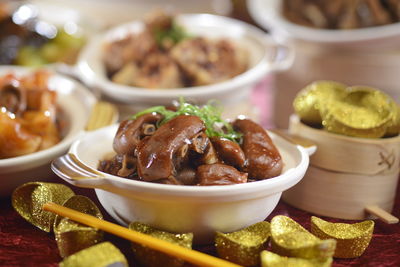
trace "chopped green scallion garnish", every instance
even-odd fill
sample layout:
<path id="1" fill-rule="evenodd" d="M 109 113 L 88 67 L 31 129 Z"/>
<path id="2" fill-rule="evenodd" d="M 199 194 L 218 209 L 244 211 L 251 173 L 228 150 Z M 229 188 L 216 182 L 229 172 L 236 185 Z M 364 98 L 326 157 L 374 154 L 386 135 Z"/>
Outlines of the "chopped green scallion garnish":
<path id="1" fill-rule="evenodd" d="M 180 115 L 193 115 L 199 117 L 204 123 L 206 127 L 206 134 L 210 137 L 222 137 L 238 143 L 240 142 L 242 135 L 234 130 L 231 124 L 221 118 L 222 109 L 213 102 L 209 102 L 208 104 L 201 107 L 187 103 L 185 102 L 183 98 L 180 98 L 179 103 L 178 109 L 175 111 L 169 110 L 162 106 L 155 106 L 144 110 L 134 115 L 131 119 L 135 119 L 145 114 L 150 113 L 157 113 L 163 116 L 163 119 L 160 121 L 158 127 L 170 120 Z"/>

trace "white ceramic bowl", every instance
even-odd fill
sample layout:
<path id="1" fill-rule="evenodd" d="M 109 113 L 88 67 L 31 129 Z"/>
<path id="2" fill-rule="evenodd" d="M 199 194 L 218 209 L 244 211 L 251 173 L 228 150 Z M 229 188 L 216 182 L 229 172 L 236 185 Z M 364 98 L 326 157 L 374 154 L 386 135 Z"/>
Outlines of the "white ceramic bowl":
<path id="1" fill-rule="evenodd" d="M 193 186 L 169 185 L 138 181 L 127 179 L 96 171 L 98 163 L 107 155 L 113 153 L 112 144 L 118 125 L 114 125 L 89 133 L 72 144 L 69 153 L 52 162 L 52 169 L 59 176 L 71 184 L 81 187 L 94 188 L 101 204 L 110 215 L 120 223 L 126 225 L 133 221 L 139 221 L 167 231 L 176 232 L 194 232 L 196 243 L 205 243 L 211 241 L 216 231 L 229 232 L 237 230 L 263 220 L 273 211 L 281 196 L 282 192 L 299 182 L 305 174 L 309 161 L 309 157 L 305 149 L 294 145 L 270 132 L 270 136 L 282 155 L 284 164 L 284 170 L 280 176 L 266 180 L 243 184 L 220 186 Z M 96 178 L 78 179 L 71 178 L 76 176 L 83 177 L 94 177 Z"/>
<path id="2" fill-rule="evenodd" d="M 327 46 L 353 48 L 359 50 L 378 50 L 384 48 L 397 48 L 400 41 L 400 22 L 380 26 L 347 30 L 339 30 L 317 29 L 296 24 L 289 21 L 282 15 L 282 0 L 248 0 L 247 4 L 249 12 L 255 21 L 264 28 L 281 37 L 304 41 L 311 43 L 317 43 Z"/>
<path id="3" fill-rule="evenodd" d="M 217 99 L 223 102 L 237 102 L 244 101 L 249 94 L 251 88 L 269 72 L 288 68 L 293 60 L 293 55 L 290 50 L 279 44 L 261 30 L 255 27 L 240 21 L 225 17 L 207 14 L 183 14 L 176 17 L 176 22 L 186 28 L 188 32 L 196 36 L 204 36 L 212 38 L 229 38 L 239 43 L 248 51 L 250 67 L 243 73 L 223 82 L 204 86 L 168 89 L 148 89 L 128 86 L 111 82 L 107 76 L 102 58 L 104 44 L 121 39 L 130 34 L 142 31 L 144 26 L 142 21 L 134 21 L 130 23 L 118 26 L 92 39 L 82 52 L 77 65 L 77 73 L 83 81 L 90 86 L 97 88 L 108 97 L 120 103 L 158 105 L 170 105 L 172 101 L 181 96 L 202 105 L 210 99 Z"/>
<path id="4" fill-rule="evenodd" d="M 248 0 L 247 4 L 250 14 L 261 27 L 270 31 L 272 35 L 294 49 L 295 59 L 292 65 L 287 71 L 276 74 L 274 81 L 274 102 L 273 115 L 274 124 L 279 128 L 287 128 L 290 115 L 294 112 L 292 105 L 293 100 L 300 89 L 316 80 L 332 80 L 351 85 L 366 85 L 380 89 L 395 98 L 398 103 L 400 99 L 399 81 L 400 57 L 399 49 L 400 37 L 400 23 L 395 23 L 382 26 L 348 30 L 336 30 L 316 29 L 295 24 L 287 20 L 281 13 L 282 0 Z"/>
<path id="5" fill-rule="evenodd" d="M 96 101 L 95 97 L 85 88 L 76 82 L 59 74 L 53 74 L 49 79 L 48 86 L 57 92 L 57 103 L 66 119 L 67 125 L 63 138 L 59 143 L 47 149 L 37 152 L 17 157 L 4 159 L 0 159 L 0 196 L 5 196 L 10 194 L 17 186 L 30 181 L 36 181 L 45 180 L 51 177 L 50 162 L 57 157 L 65 153 L 73 142 L 83 133 L 91 110 L 93 105 Z M 0 66 L 0 75 L 4 75 L 7 73 L 12 72 L 19 76 L 31 73 L 33 69 L 20 67 Z"/>

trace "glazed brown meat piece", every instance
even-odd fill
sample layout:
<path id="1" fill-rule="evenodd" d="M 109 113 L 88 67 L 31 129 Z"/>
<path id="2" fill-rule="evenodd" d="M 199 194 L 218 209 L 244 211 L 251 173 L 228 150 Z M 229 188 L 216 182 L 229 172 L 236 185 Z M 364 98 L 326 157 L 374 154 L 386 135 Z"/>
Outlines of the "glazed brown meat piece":
<path id="1" fill-rule="evenodd" d="M 137 152 L 137 168 L 139 177 L 146 181 L 151 181 L 163 179 L 167 179 L 176 175 L 176 171 L 174 165 L 174 158 L 177 151 L 191 140 L 194 136 L 205 129 L 203 121 L 198 116 L 185 115 L 181 115 L 172 119 L 158 128 L 156 132 L 146 140 L 141 141 L 138 145 Z"/>
<path id="2" fill-rule="evenodd" d="M 175 62 L 168 56 L 162 53 L 154 52 L 149 54 L 138 64 L 134 62 L 130 62 L 126 64 L 116 73 L 112 76 L 111 80 L 117 83 L 146 88 L 178 88 L 183 86 L 183 83 L 180 70 Z"/>
<path id="3" fill-rule="evenodd" d="M 113 142 L 113 148 L 116 153 L 122 155 L 133 155 L 137 145 L 142 137 L 146 135 L 146 128 L 149 125 L 155 124 L 161 119 L 161 115 L 157 114 L 149 113 L 141 116 L 134 120 L 129 119 L 121 122 Z"/>
<path id="4" fill-rule="evenodd" d="M 147 55 L 157 50 L 157 45 L 151 33 L 147 31 L 143 31 L 135 35 L 130 35 L 123 39 L 107 44 L 105 48 L 103 59 L 106 66 L 107 70 L 110 74 L 114 74 L 119 70 L 126 64 L 130 62 L 138 63 L 145 59 Z"/>
<path id="5" fill-rule="evenodd" d="M 197 184 L 197 180 L 196 171 L 195 169 L 189 167 L 185 167 L 177 173 L 176 180 L 185 185 L 193 185 Z"/>
<path id="6" fill-rule="evenodd" d="M 240 169 L 242 169 L 245 165 L 245 155 L 239 144 L 227 139 L 217 137 L 213 137 L 212 136 L 211 141 L 220 159 L 222 159 L 226 164 L 234 166 Z"/>
<path id="7" fill-rule="evenodd" d="M 203 186 L 210 185 L 228 185 L 233 184 L 246 183 L 248 175 L 247 173 L 243 173 L 239 171 L 233 167 L 225 164 L 216 163 L 214 164 L 208 164 L 199 166 L 196 173 L 197 178 L 199 181 L 199 185 Z"/>
<path id="8" fill-rule="evenodd" d="M 247 119 L 238 119 L 233 123 L 234 129 L 243 134 L 243 140 L 242 147 L 248 163 L 245 169 L 248 173 L 250 178 L 258 180 L 266 179 L 280 175 L 283 165 L 280 153 L 275 146 L 267 133 L 259 124 Z"/>
<path id="9" fill-rule="evenodd" d="M 171 52 L 171 56 L 178 64 L 193 83 L 193 85 L 198 86 L 221 82 L 237 75 L 245 71 L 247 67 L 247 59 L 245 53 L 231 42 L 224 40 L 215 41 L 199 37 L 182 41 L 172 48 Z"/>

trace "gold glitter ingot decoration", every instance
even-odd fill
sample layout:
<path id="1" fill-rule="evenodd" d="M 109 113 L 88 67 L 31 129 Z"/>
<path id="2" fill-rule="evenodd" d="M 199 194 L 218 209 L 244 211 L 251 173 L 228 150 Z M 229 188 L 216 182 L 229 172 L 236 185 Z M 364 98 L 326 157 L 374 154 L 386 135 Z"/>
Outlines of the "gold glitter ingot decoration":
<path id="1" fill-rule="evenodd" d="M 328 222 L 316 217 L 312 216 L 311 219 L 311 232 L 315 235 L 322 239 L 335 239 L 337 242 L 337 244 L 335 252 L 334 257 L 341 258 L 350 258 L 359 257 L 365 250 L 368 246 L 372 237 L 374 226 L 374 221 L 370 220 L 358 223 L 353 224 L 339 223 L 332 223 Z"/>
<path id="2" fill-rule="evenodd" d="M 80 224 L 62 216 L 56 215 L 53 228 L 59 251 L 61 257 L 65 257 L 103 241 L 103 231 L 87 226 Z M 91 215 L 100 219 L 104 219 L 97 206 L 87 197 L 79 195 L 74 195 L 63 203 L 63 206 Z"/>
<path id="3" fill-rule="evenodd" d="M 270 236 L 270 224 L 264 221 L 252 225 L 239 231 L 224 234 L 220 232 L 216 232 L 215 243 L 216 249 L 219 257 L 244 266 L 250 266 L 259 265 L 260 261 L 260 252 L 266 247 L 268 239 Z"/>
<path id="4" fill-rule="evenodd" d="M 313 235 L 295 221 L 288 217 L 279 215 L 271 219 L 271 241 L 272 251 L 280 255 L 292 257 L 297 257 L 301 258 L 322 260 L 331 257 L 334 253 L 336 245 L 336 241 L 332 239 L 322 240 Z"/>
<path id="5" fill-rule="evenodd" d="M 320 114 L 320 109 L 325 106 L 328 101 L 338 98 L 341 98 L 344 93 L 347 86 L 343 84 L 331 81 L 316 81 L 306 87 L 299 92 L 294 100 L 293 105 L 295 111 L 302 120 L 304 122 L 311 125 L 319 125 L 323 122 Z"/>
<path id="6" fill-rule="evenodd" d="M 63 261 L 59 263 L 59 267 L 106 267 L 111 266 L 128 267 L 128 263 L 124 255 L 120 251 L 119 249 L 109 242 L 103 242 L 80 251 L 67 257 Z"/>
<path id="7" fill-rule="evenodd" d="M 140 244 L 132 243 L 132 249 L 134 253 L 136 260 L 141 264 L 145 266 L 150 266 L 157 267 L 161 265 L 165 267 L 178 267 L 183 266 L 184 262 L 183 260 L 170 256 L 166 254 L 149 248 Z M 129 225 L 129 229 L 166 241 L 186 248 L 190 249 L 192 248 L 193 234 L 191 233 L 177 234 L 158 230 L 148 225 L 138 222 L 133 222 Z"/>
<path id="8" fill-rule="evenodd" d="M 289 257 L 282 256 L 265 250 L 261 252 L 261 267 L 330 267 L 332 264 L 332 257 L 326 259 L 321 261 L 320 260 L 312 259 L 308 259 Z"/>
<path id="9" fill-rule="evenodd" d="M 330 101 L 321 110 L 321 115 L 323 120 L 322 124 L 327 131 L 339 134 L 356 137 L 367 138 L 379 138 L 384 136 L 388 127 L 397 113 L 391 104 L 389 96 L 378 90 L 368 87 L 357 86 L 348 88 L 346 96 L 343 98 Z"/>
<path id="10" fill-rule="evenodd" d="M 392 120 L 390 121 L 387 129 L 385 135 L 386 136 L 390 137 L 398 135 L 400 132 L 400 105 L 398 105 L 393 101 L 391 101 L 391 105 L 394 111 L 393 114 Z"/>
<path id="11" fill-rule="evenodd" d="M 47 211 L 43 211 L 42 207 L 44 203 L 51 202 L 62 205 L 66 200 L 76 194 L 68 187 L 62 184 L 38 182 L 31 182 L 22 185 L 15 189 L 12 195 L 12 206 L 23 218 L 43 231 L 50 232 L 52 228 L 55 217 L 55 214 Z"/>

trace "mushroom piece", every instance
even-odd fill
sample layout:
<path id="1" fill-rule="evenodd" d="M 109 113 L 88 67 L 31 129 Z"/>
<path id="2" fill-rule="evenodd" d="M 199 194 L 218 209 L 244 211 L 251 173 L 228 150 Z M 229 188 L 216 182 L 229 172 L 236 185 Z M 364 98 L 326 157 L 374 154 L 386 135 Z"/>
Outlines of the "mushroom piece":
<path id="1" fill-rule="evenodd" d="M 202 153 L 198 159 L 199 165 L 206 164 L 213 164 L 219 162 L 219 159 L 217 154 L 212 143 L 210 142 L 208 142 L 208 144 L 203 154 Z"/>
<path id="2" fill-rule="evenodd" d="M 189 155 L 190 161 L 190 165 L 195 168 L 196 168 L 201 165 L 206 164 L 213 164 L 219 162 L 219 159 L 217 154 L 209 138 L 205 132 L 202 132 L 198 134 L 191 140 Z"/>
<path id="3" fill-rule="evenodd" d="M 133 175 L 136 170 L 136 158 L 131 156 L 125 155 L 123 155 L 122 165 L 120 169 L 118 170 L 117 175 L 123 177 L 128 177 L 131 175 Z"/>
<path id="4" fill-rule="evenodd" d="M 268 134 L 260 125 L 248 119 L 244 119 L 242 120 L 238 119 L 233 122 L 234 129 L 242 133 L 243 135 L 243 139 L 242 148 L 248 163 L 244 170 L 244 171 L 248 172 L 250 178 L 253 178 L 257 180 L 265 179 L 277 176 L 281 173 L 283 166 L 281 156 Z"/>
<path id="5" fill-rule="evenodd" d="M 123 155 L 116 155 L 109 159 L 101 160 L 100 160 L 98 168 L 98 170 L 114 175 L 118 175 L 118 171 L 122 168 Z"/>
<path id="6" fill-rule="evenodd" d="M 180 147 L 174 155 L 173 159 L 173 163 L 175 170 L 179 170 L 184 166 L 188 159 L 189 145 L 187 142 Z"/>
<path id="7" fill-rule="evenodd" d="M 205 132 L 201 132 L 194 137 L 191 142 L 190 148 L 194 151 L 199 154 L 203 154 L 206 150 L 208 146 L 209 142 L 209 139 Z"/>
<path id="8" fill-rule="evenodd" d="M 136 147 L 140 140 L 142 133 L 146 135 L 143 128 L 148 127 L 149 123 L 154 125 L 157 121 L 161 119 L 161 115 L 153 113 L 150 113 L 142 115 L 134 120 L 126 120 L 121 122 L 113 142 L 113 148 L 117 154 L 126 155 L 124 154 L 134 155 Z"/>
<path id="9" fill-rule="evenodd" d="M 10 83 L 0 88 L 0 107 L 4 107 L 8 110 L 7 111 L 11 112 L 15 114 L 20 114 L 25 111 L 27 105 L 26 94 L 25 90 L 20 90 L 22 89 Z"/>
<path id="10" fill-rule="evenodd" d="M 197 134 L 205 129 L 204 123 L 199 117 L 190 115 L 181 115 L 172 119 L 158 128 L 156 132 L 151 136 L 149 136 L 145 142 L 140 142 L 137 148 L 137 156 L 138 162 L 137 166 L 139 177 L 146 181 L 153 181 L 168 178 L 176 174 L 176 170 L 174 164 L 174 157 L 178 150 L 185 144 L 189 142 Z"/>
<path id="11" fill-rule="evenodd" d="M 223 160 L 226 164 L 234 166 L 240 169 L 244 168 L 246 160 L 245 155 L 239 144 L 227 139 L 218 137 L 213 137 L 212 136 L 211 141 L 217 153 L 219 158 Z"/>
<path id="12" fill-rule="evenodd" d="M 199 166 L 196 173 L 199 181 L 199 185 L 205 186 L 206 185 L 228 185 L 233 184 L 246 183 L 248 175 L 247 173 L 243 173 L 239 171 L 235 168 L 231 166 L 223 164 L 218 163 L 214 164 L 208 164 Z"/>
<path id="13" fill-rule="evenodd" d="M 153 124 L 148 123 L 144 123 L 142 126 L 142 134 L 146 136 L 149 135 L 153 135 L 156 130 L 156 126 Z"/>

